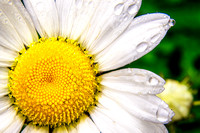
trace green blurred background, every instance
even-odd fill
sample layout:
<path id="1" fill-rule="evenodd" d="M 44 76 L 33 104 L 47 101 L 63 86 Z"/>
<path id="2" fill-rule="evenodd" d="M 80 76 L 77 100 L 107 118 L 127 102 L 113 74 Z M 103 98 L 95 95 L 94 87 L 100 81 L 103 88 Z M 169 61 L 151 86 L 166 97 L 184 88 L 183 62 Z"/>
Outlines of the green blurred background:
<path id="1" fill-rule="evenodd" d="M 126 66 L 126 67 L 141 68 L 148 70 L 160 75 L 166 79 L 174 79 L 180 81 L 187 77 L 191 86 L 193 90 L 194 101 L 200 101 L 200 0 L 143 0 L 141 8 L 138 15 L 149 13 L 161 12 L 170 15 L 176 22 L 175 26 L 171 28 L 168 32 L 166 36 L 158 46 L 152 51 L 143 57 L 136 61 Z M 191 109 L 190 114 L 187 119 L 172 123 L 167 125 L 170 133 L 200 133 L 200 106 L 196 105 L 196 106 L 193 105 Z"/>

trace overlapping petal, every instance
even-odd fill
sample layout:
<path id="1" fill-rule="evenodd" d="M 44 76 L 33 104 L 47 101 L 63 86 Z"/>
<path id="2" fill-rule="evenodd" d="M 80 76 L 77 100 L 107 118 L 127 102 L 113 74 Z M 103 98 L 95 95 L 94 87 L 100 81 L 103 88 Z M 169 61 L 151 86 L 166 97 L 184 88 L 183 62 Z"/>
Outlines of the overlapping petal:
<path id="1" fill-rule="evenodd" d="M 101 78 L 102 79 L 101 84 L 112 89 L 124 92 L 138 94 L 157 94 L 161 93 L 164 89 L 163 86 L 165 83 L 164 79 L 163 79 L 157 75 L 151 72 L 146 70 L 129 68 L 127 69 L 123 69 L 115 71 L 102 75 Z"/>
<path id="2" fill-rule="evenodd" d="M 97 106 L 94 110 L 94 111 L 90 113 L 91 116 L 96 125 L 98 126 L 102 133 L 103 132 L 114 132 L 118 133 L 125 132 L 123 133 L 136 132 L 140 133 L 147 132 L 163 132 L 161 133 L 167 132 L 167 131 L 164 125 L 146 121 L 141 119 L 139 119 L 125 110 L 124 110 L 122 106 L 120 105 L 114 100 L 109 97 L 102 95 L 103 96 L 99 99 L 99 103 Z"/>
<path id="3" fill-rule="evenodd" d="M 147 53 L 157 46 L 163 38 L 167 32 L 169 28 L 173 25 L 173 23 L 169 16 L 165 14 L 159 13 L 155 13 L 153 14 L 149 14 L 141 16 L 138 17 L 134 19 L 130 25 L 123 34 L 116 39 L 111 45 L 98 54 L 97 54 L 95 59 L 96 59 L 99 64 L 99 67 L 100 71 L 106 71 L 118 68 L 123 66 L 139 58 Z"/>
<path id="4" fill-rule="evenodd" d="M 49 127 L 42 127 L 31 124 L 28 124 L 22 131 L 22 133 L 49 133 Z"/>
<path id="5" fill-rule="evenodd" d="M 0 112 L 0 124 L 1 122 L 0 127 L 0 132 L 3 132 L 5 129 L 6 131 L 6 129 L 13 121 L 15 117 L 17 112 L 14 110 L 14 107 L 10 107 L 10 108 L 2 112 Z"/>
<path id="6" fill-rule="evenodd" d="M 83 116 L 79 123 L 77 125 L 77 132 L 80 133 L 100 133 L 99 129 L 98 129 L 91 119 L 87 116 Z"/>
<path id="7" fill-rule="evenodd" d="M 68 131 L 66 127 L 65 126 L 61 126 L 56 128 L 53 130 L 53 133 L 68 133 Z"/>
<path id="8" fill-rule="evenodd" d="M 20 132 L 22 127 L 23 127 L 25 119 L 25 118 L 19 115 L 16 115 L 13 121 L 3 132 L 4 133 L 19 133 Z"/>
<path id="9" fill-rule="evenodd" d="M 82 35 L 80 41 L 87 49 L 91 54 L 95 54 L 101 51 L 111 44 L 110 43 L 116 39 L 119 35 L 121 35 L 131 22 L 138 11 L 140 7 L 141 3 L 141 0 L 134 0 L 136 1 L 128 0 L 101 0 L 92 19 L 89 23 L 88 27 Z"/>
<path id="10" fill-rule="evenodd" d="M 25 4 L 26 8 L 31 16 L 31 17 L 36 28 L 40 35 L 40 36 L 45 37 L 57 37 L 59 32 L 59 23 L 57 10 L 56 5 L 54 1 L 55 0 L 23 0 L 24 4 Z"/>
<path id="11" fill-rule="evenodd" d="M 172 110 L 170 110 L 167 104 L 155 95 L 145 95 L 139 94 L 141 95 L 132 94 L 124 92 L 120 92 L 112 90 L 108 88 L 106 88 L 103 90 L 103 94 L 104 94 L 108 97 L 113 99 L 115 101 L 123 108 L 131 114 L 140 119 L 153 122 L 156 123 L 162 123 L 164 124 L 169 122 L 174 114 Z M 99 101 L 103 100 L 105 100 L 100 98 Z"/>
<path id="12" fill-rule="evenodd" d="M 29 15 L 20 1 L 16 1 L 12 0 L 14 1 L 1 1 L 0 4 L 0 30 L 1 28 L 0 35 L 0 41 L 1 45 L 11 50 L 19 51 L 23 48 L 23 44 L 25 44 L 27 45 L 37 40 L 37 35 L 32 22 L 29 16 Z"/>
<path id="13" fill-rule="evenodd" d="M 10 107 L 12 103 L 9 97 L 0 97 L 0 113 L 4 112 L 6 110 Z"/>

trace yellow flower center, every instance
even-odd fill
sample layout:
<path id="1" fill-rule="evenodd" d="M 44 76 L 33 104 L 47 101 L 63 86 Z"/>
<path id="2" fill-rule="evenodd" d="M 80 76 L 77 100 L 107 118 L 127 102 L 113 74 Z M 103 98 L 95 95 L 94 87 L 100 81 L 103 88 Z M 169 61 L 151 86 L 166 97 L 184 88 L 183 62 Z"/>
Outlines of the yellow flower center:
<path id="1" fill-rule="evenodd" d="M 55 126 L 66 125 L 70 124 L 76 120 L 94 104 L 98 85 L 97 86 L 96 70 L 91 56 L 87 55 L 86 51 L 80 47 L 77 42 L 69 39 L 65 40 L 62 38 L 52 38 L 48 39 L 40 39 L 40 42 L 34 43 L 17 58 L 16 64 L 10 71 L 10 87 L 11 95 L 14 99 L 14 103 L 19 109 L 22 114 L 27 117 L 29 121 L 33 122 L 34 124 Z"/>

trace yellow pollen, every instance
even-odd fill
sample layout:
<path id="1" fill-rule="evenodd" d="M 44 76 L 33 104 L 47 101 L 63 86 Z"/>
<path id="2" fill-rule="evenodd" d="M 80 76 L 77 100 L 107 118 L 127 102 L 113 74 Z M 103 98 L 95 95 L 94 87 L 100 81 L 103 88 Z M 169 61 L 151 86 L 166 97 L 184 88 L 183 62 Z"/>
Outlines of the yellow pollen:
<path id="1" fill-rule="evenodd" d="M 69 39 L 65 40 L 62 38 L 51 38 L 47 39 L 40 39 L 38 43 L 34 43 L 17 58 L 16 65 L 10 71 L 10 87 L 11 95 L 14 99 L 14 103 L 19 109 L 22 114 L 27 117 L 27 119 L 35 124 L 44 125 L 57 126 L 64 125 L 68 125 L 76 120 L 94 104 L 95 100 L 95 95 L 97 90 L 97 86 L 96 71 L 91 58 L 84 50 L 80 48 L 77 42 Z"/>

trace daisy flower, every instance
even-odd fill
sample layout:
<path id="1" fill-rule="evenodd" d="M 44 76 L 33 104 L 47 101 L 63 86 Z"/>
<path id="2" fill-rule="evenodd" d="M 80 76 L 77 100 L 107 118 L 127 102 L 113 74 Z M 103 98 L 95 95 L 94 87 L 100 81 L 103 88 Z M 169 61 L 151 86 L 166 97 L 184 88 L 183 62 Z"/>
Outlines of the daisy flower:
<path id="1" fill-rule="evenodd" d="M 139 9 L 141 4 L 141 0 L 22 0 L 1 0 L 0 3 L 0 107 L 0 132 L 7 133 L 28 133 L 51 132 L 55 133 L 68 132 L 96 133 L 119 132 L 167 132 L 164 124 L 169 122 L 174 114 L 169 108 L 166 103 L 155 95 L 163 91 L 164 80 L 155 74 L 146 70 L 138 69 L 126 69 L 114 70 L 134 61 L 149 52 L 160 42 L 174 22 L 168 15 L 160 13 L 148 14 L 134 18 Z"/>

